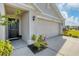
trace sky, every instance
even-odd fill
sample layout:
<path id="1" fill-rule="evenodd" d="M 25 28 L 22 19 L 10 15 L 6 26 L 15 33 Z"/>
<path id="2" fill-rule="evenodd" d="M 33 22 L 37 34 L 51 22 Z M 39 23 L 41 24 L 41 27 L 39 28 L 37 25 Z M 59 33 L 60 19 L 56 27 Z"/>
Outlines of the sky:
<path id="1" fill-rule="evenodd" d="M 79 3 L 62 3 L 58 4 L 59 9 L 62 15 L 66 20 L 65 21 L 65 25 L 75 26 L 79 26 Z"/>

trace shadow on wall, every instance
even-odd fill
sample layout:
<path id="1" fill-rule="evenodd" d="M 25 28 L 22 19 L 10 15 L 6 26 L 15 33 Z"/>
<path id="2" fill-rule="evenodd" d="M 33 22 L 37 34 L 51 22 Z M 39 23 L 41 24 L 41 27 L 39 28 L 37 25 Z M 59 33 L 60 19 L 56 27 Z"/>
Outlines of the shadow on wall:
<path id="1" fill-rule="evenodd" d="M 64 37 L 60 36 L 56 36 L 58 37 L 53 37 L 49 38 L 47 42 L 48 42 L 48 49 L 53 50 L 51 51 L 56 52 L 52 55 L 54 56 L 58 54 L 56 53 L 58 53 L 63 56 L 65 55 L 61 53 L 59 53 L 59 51 L 63 46 L 66 41 L 67 40 L 62 38 Z"/>

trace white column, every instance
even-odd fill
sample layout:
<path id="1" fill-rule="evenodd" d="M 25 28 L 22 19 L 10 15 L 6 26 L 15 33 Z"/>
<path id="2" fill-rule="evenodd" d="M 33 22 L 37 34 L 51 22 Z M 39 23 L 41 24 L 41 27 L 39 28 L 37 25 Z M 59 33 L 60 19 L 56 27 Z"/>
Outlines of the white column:
<path id="1" fill-rule="evenodd" d="M 5 40 L 6 38 L 6 26 L 4 26 L 0 25 L 0 39 Z M 3 3 L 0 3 L 0 13 L 1 15 L 5 15 L 5 8 Z M 0 19 L 1 20 L 6 20 L 4 19 Z"/>
<path id="2" fill-rule="evenodd" d="M 27 42 L 28 42 L 28 46 L 29 45 L 33 43 L 32 38 L 32 15 L 33 17 L 32 12 L 30 9 L 29 14 L 29 38 Z"/>
<path id="3" fill-rule="evenodd" d="M 31 26 L 32 20 L 31 22 L 32 18 L 32 14 L 31 11 L 26 12 L 22 17 L 21 24 L 21 30 L 22 38 L 27 44 L 28 45 L 32 44 L 32 39 L 31 41 L 32 33 L 32 24 Z"/>

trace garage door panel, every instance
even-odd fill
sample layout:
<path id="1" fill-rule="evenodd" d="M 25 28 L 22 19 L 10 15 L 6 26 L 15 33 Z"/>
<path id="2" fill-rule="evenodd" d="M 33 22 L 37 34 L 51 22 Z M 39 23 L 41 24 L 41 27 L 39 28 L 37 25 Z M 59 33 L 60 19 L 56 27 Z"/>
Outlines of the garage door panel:
<path id="1" fill-rule="evenodd" d="M 34 20 L 34 33 L 39 34 L 44 34 L 49 37 L 52 36 L 58 35 L 59 29 L 58 25 L 59 27 L 58 23 L 48 21 L 39 19 L 38 18 L 35 22 Z"/>

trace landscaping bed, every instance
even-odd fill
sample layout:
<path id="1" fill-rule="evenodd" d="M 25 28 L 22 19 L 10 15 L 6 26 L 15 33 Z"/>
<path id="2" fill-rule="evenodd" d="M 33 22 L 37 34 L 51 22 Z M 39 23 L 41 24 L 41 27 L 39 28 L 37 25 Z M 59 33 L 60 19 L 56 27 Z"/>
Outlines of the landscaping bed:
<path id="1" fill-rule="evenodd" d="M 38 35 L 34 34 L 32 36 L 32 40 L 35 42 L 33 44 L 29 45 L 28 46 L 34 54 L 39 52 L 45 49 L 46 47 L 47 49 L 47 45 L 48 45 L 46 41 L 47 40 L 46 36 L 42 35 Z"/>
<path id="2" fill-rule="evenodd" d="M 33 45 L 28 45 L 28 46 L 33 53 L 35 54 L 41 51 L 42 51 L 48 47 L 42 46 L 40 50 L 39 51 L 37 47 L 36 47 L 32 44 Z"/>

